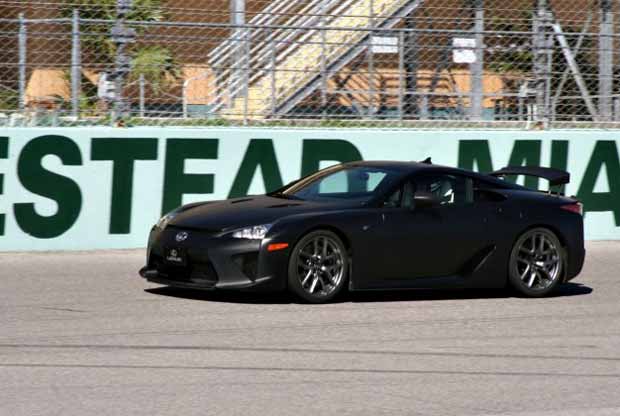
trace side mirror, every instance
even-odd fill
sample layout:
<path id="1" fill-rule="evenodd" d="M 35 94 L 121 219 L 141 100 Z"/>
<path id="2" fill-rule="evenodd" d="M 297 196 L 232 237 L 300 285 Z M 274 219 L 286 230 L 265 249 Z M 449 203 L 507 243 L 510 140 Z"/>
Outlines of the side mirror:
<path id="1" fill-rule="evenodd" d="M 433 194 L 429 192 L 420 192 L 422 191 L 414 193 L 414 200 L 413 209 L 418 208 L 429 208 L 441 205 L 440 204 L 440 200 Z"/>

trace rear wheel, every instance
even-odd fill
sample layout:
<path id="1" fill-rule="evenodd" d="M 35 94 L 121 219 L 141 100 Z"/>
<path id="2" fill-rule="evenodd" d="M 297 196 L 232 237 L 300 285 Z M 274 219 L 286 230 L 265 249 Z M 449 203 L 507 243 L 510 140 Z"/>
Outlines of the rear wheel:
<path id="1" fill-rule="evenodd" d="M 346 248 L 338 236 L 333 232 L 326 230 L 317 230 L 307 234 L 296 244 L 290 255 L 288 273 L 288 287 L 295 294 L 304 300 L 313 303 L 322 303 L 330 301 L 342 291 L 348 276 L 348 265 Z"/>
<path id="2" fill-rule="evenodd" d="M 517 240 L 511 252 L 509 268 L 509 279 L 511 286 L 524 295 L 532 297 L 540 297 L 549 293 L 561 280 L 565 258 L 565 253 L 557 236 L 547 228 L 536 228 L 527 231 Z"/>

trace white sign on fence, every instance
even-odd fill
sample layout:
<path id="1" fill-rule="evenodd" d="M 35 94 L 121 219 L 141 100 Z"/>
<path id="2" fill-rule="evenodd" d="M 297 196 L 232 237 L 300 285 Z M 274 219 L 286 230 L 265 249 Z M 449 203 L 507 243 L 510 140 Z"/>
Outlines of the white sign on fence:
<path id="1" fill-rule="evenodd" d="M 476 62 L 475 47 L 476 49 L 476 40 L 473 38 L 453 38 L 453 63 L 465 63 L 470 64 Z"/>
<path id="2" fill-rule="evenodd" d="M 393 36 L 373 36 L 371 41 L 372 45 L 372 53 L 380 53 L 393 54 L 398 53 L 398 38 Z"/>

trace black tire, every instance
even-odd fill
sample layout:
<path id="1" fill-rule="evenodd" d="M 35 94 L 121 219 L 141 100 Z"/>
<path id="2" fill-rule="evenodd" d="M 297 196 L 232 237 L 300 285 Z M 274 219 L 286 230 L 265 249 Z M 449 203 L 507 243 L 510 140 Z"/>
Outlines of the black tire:
<path id="1" fill-rule="evenodd" d="M 564 269 L 566 262 L 566 253 L 555 233 L 544 227 L 529 229 L 519 237 L 512 248 L 509 261 L 508 279 L 510 286 L 520 294 L 529 297 L 542 297 L 548 294 L 562 281 Z"/>
<path id="2" fill-rule="evenodd" d="M 341 293 L 347 282 L 349 266 L 347 251 L 340 238 L 334 233 L 328 230 L 316 230 L 305 235 L 296 244 L 289 257 L 288 278 L 288 287 L 291 292 L 304 301 L 312 303 L 325 303 L 332 300 Z"/>

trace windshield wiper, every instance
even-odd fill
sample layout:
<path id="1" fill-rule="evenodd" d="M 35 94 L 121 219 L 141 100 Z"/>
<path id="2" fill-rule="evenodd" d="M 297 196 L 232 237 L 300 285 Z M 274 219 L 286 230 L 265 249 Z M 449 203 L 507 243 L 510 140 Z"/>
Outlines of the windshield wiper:
<path id="1" fill-rule="evenodd" d="M 296 200 L 303 200 L 303 199 L 297 196 L 289 194 L 285 194 L 281 192 L 275 192 L 267 195 L 270 196 L 283 199 Z"/>

